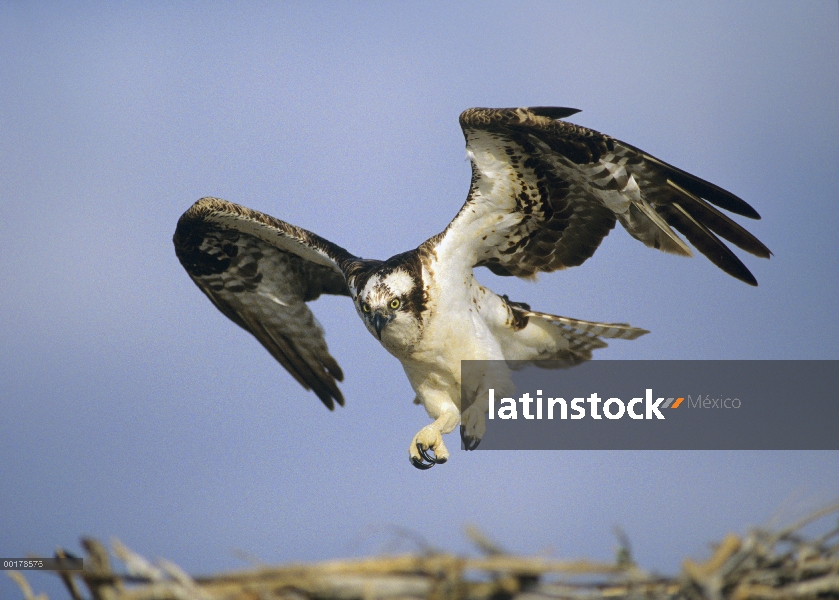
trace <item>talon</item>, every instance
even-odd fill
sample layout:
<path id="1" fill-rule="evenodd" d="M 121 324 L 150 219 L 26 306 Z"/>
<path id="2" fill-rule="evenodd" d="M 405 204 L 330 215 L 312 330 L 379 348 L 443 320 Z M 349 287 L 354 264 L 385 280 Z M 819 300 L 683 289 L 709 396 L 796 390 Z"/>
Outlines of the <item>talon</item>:
<path id="1" fill-rule="evenodd" d="M 435 465 L 433 464 L 425 464 L 420 460 L 414 457 L 411 457 L 411 462 L 414 467 L 421 470 L 425 470 L 429 469 Z"/>
<path id="2" fill-rule="evenodd" d="M 436 464 L 436 457 L 429 454 L 430 448 L 427 450 L 422 447 L 421 443 L 418 442 L 416 445 L 418 451 L 424 460 L 429 463 Z"/>
<path id="3" fill-rule="evenodd" d="M 442 464 L 446 462 L 449 457 L 449 453 L 441 437 L 441 433 L 437 426 L 429 425 L 420 430 L 413 438 L 409 447 L 409 454 L 412 464 L 417 468 L 425 470 L 436 464 Z M 455 424 L 447 428 L 446 432 L 452 430 Z"/>
<path id="4" fill-rule="evenodd" d="M 470 451 L 476 449 L 480 443 L 481 439 L 469 438 L 467 437 L 465 432 L 466 430 L 465 426 L 461 425 L 460 428 L 461 439 L 463 443 L 465 450 Z"/>
<path id="5" fill-rule="evenodd" d="M 434 451 L 429 448 L 425 450 L 420 443 L 417 443 L 416 446 L 419 453 L 421 454 L 422 458 L 433 466 L 433 464 L 443 464 L 447 461 L 447 457 L 437 457 L 436 454 L 428 454 Z"/>

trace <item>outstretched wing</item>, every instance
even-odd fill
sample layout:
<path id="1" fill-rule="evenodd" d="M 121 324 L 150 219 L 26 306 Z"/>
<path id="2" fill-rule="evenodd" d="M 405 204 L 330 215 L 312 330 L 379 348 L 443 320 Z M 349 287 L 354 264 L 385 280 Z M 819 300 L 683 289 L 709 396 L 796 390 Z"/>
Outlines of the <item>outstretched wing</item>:
<path id="1" fill-rule="evenodd" d="M 429 241 L 438 253 L 462 257 L 476 266 L 486 266 L 496 274 L 530 277 L 541 271 L 551 271 L 581 264 L 593 253 L 618 220 L 631 235 L 648 246 L 690 257 L 691 251 L 671 227 L 684 234 L 694 247 L 727 273 L 753 286 L 758 283 L 738 257 L 716 236 L 720 236 L 754 255 L 769 258 L 770 249 L 713 205 L 750 218 L 760 218 L 757 212 L 743 200 L 712 184 L 680 170 L 632 146 L 592 130 L 557 120 L 577 113 L 577 109 L 538 107 L 511 109 L 468 109 L 459 116 L 473 170 L 472 183 L 466 203 L 444 233 Z"/>
<path id="2" fill-rule="evenodd" d="M 328 350 L 323 331 L 305 303 L 323 294 L 350 295 L 345 276 L 346 272 L 362 262 L 342 248 L 314 234 L 259 212 L 215 198 L 203 198 L 187 210 L 179 220 L 173 240 L 178 258 L 192 279 L 223 314 L 255 336 L 277 361 L 307 390 L 311 389 L 331 411 L 335 402 L 344 405 L 344 398 L 336 383 L 343 379 L 342 371 Z"/>

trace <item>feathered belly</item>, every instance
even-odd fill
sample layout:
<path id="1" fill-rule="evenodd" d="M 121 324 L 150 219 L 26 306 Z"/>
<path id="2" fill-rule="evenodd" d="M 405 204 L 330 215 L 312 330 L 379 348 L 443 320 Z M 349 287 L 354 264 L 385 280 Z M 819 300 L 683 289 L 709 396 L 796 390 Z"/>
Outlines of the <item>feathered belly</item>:
<path id="1" fill-rule="evenodd" d="M 432 417 L 438 412 L 438 407 L 452 402 L 460 409 L 461 360 L 500 360 L 504 358 L 500 345 L 478 313 L 468 310 L 459 312 L 449 311 L 445 318 L 440 318 L 427 325 L 422 339 L 411 354 L 401 361 L 413 389 Z"/>

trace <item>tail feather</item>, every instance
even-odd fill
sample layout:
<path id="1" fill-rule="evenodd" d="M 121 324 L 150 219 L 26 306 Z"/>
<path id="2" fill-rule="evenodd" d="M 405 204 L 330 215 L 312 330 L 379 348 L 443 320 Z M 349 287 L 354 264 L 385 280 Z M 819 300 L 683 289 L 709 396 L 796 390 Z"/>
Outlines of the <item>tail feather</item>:
<path id="1" fill-rule="evenodd" d="M 608 323 L 587 321 L 543 313 L 535 311 L 524 311 L 525 315 L 530 318 L 537 318 L 547 321 L 561 330 L 561 335 L 568 343 L 568 347 L 547 358 L 552 362 L 539 365 L 548 368 L 565 368 L 591 359 L 593 351 L 604 348 L 608 345 L 602 338 L 611 339 L 635 339 L 649 332 L 623 323 Z"/>
<path id="2" fill-rule="evenodd" d="M 650 332 L 641 328 L 633 327 L 625 323 L 616 323 L 594 322 L 527 310 L 522 312 L 525 316 L 540 318 L 562 326 L 576 332 L 592 336 L 610 339 L 620 339 L 633 340 Z"/>

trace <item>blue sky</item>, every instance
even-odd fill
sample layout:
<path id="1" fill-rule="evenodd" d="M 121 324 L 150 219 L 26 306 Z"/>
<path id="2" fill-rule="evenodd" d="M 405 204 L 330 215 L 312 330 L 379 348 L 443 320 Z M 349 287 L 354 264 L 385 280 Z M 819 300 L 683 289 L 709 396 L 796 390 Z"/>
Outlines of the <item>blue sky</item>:
<path id="1" fill-rule="evenodd" d="M 438 547 L 463 552 L 462 525 L 474 522 L 513 551 L 611 558 L 615 523 L 627 531 L 642 566 L 674 573 L 685 555 L 702 556 L 719 536 L 816 506 L 839 496 L 839 452 L 456 452 L 448 465 L 419 473 L 408 464 L 406 449 L 412 435 L 427 422 L 399 365 L 364 329 L 345 298 L 322 298 L 312 306 L 344 371 L 347 406 L 331 413 L 293 381 L 252 338 L 225 319 L 193 285 L 175 259 L 171 238 L 178 216 L 200 196 L 217 195 L 312 230 L 364 257 L 383 258 L 413 247 L 444 228 L 464 201 L 470 177 L 457 117 L 468 106 L 560 105 L 583 109 L 570 120 L 607 133 L 738 194 L 762 213 L 762 221 L 740 220 L 776 254 L 770 261 L 743 257 L 761 285 L 754 289 L 725 275 L 702 257 L 690 260 L 656 253 L 615 229 L 592 259 L 577 269 L 542 276 L 537 284 L 480 274 L 481 281 L 539 310 L 586 319 L 624 321 L 653 331 L 636 342 L 616 341 L 597 358 L 692 359 L 838 359 L 839 13 L 836 2 L 784 3 L 356 3 L 349 4 L 274 3 L 64 3 L 0 4 L 0 331 L 0 556 L 50 552 L 58 545 L 77 551 L 80 534 L 117 538 L 148 557 L 163 556 L 196 573 L 243 566 L 231 549 L 240 548 L 266 561 L 313 560 L 378 551 L 388 524 L 412 528 Z M 37 591 L 59 589 L 51 577 L 32 577 Z M 12 592 L 11 583 L 0 577 L 0 596 Z"/>

